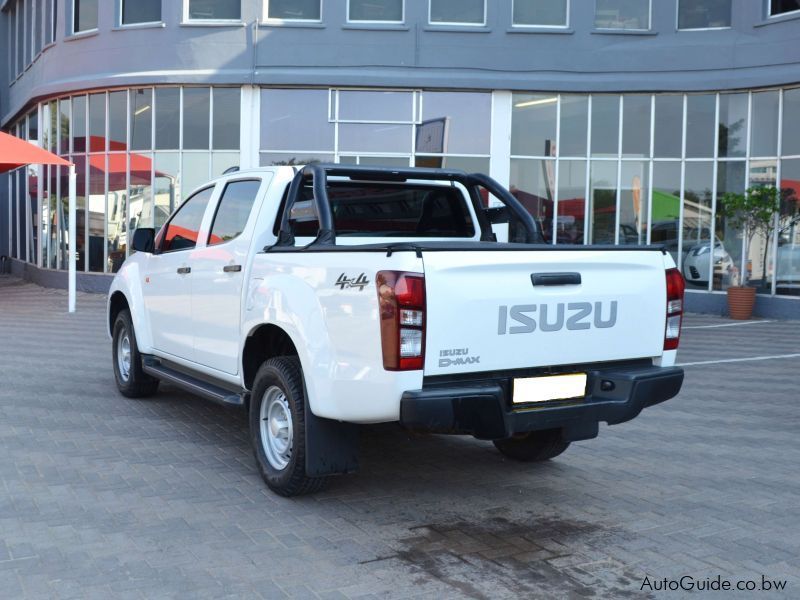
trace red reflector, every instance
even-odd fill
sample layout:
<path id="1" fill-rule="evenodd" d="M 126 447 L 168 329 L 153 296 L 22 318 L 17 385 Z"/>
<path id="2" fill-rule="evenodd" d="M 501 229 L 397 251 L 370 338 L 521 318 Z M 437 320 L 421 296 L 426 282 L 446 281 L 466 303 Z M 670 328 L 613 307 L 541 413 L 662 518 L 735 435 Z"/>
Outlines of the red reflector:
<path id="1" fill-rule="evenodd" d="M 682 275 L 678 269 L 673 268 L 666 270 L 666 316 L 665 329 L 664 350 L 674 350 L 678 348 L 681 330 L 685 287 L 685 281 Z"/>
<path id="2" fill-rule="evenodd" d="M 422 274 L 387 271 L 379 271 L 376 276 L 379 306 L 379 314 L 381 333 L 381 342 L 384 368 L 388 370 L 418 370 L 423 368 L 424 362 L 425 328 L 425 282 Z M 401 310 L 406 318 L 401 321 Z"/>
<path id="3" fill-rule="evenodd" d="M 667 290 L 667 300 L 683 300 L 685 289 L 685 282 L 684 278 L 677 268 L 673 268 L 666 271 Z"/>

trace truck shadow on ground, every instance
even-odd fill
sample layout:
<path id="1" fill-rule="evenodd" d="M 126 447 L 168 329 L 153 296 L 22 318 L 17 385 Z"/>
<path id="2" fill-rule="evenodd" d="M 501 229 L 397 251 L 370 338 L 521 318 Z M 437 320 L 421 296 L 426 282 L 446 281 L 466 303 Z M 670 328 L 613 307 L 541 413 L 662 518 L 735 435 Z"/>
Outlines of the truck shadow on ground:
<path id="1" fill-rule="evenodd" d="M 558 502 L 580 476 L 580 470 L 559 459 L 540 464 L 525 464 L 507 460 L 489 443 L 462 436 L 413 435 L 392 424 L 361 427 L 360 436 L 360 471 L 355 474 L 332 478 L 327 489 L 313 496 L 288 499 L 273 497 L 258 475 L 252 455 L 246 412 L 209 404 L 165 385 L 162 393 L 147 402 L 150 409 L 201 445 L 212 444 L 224 463 L 246 480 L 255 498 L 274 501 L 289 511 L 301 514 L 312 511 L 327 518 L 345 519 L 365 531 L 374 531 L 384 550 L 358 561 L 365 567 L 407 571 L 420 586 L 434 581 L 452 590 L 454 594 L 477 598 L 516 597 L 624 597 L 638 593 L 638 576 L 600 550 L 610 540 L 633 536 L 612 522 L 595 521 Z"/>
<path id="2" fill-rule="evenodd" d="M 536 471 L 549 473 L 566 467 L 556 461 L 545 463 L 522 463 L 506 459 L 487 441 L 481 441 L 470 437 L 412 433 L 404 430 L 397 424 L 390 423 L 359 427 L 359 471 L 354 474 L 332 477 L 328 487 L 323 493 L 324 497 L 370 494 L 372 486 L 378 486 L 381 492 L 402 493 L 411 491 L 434 490 L 437 496 L 447 495 L 449 486 L 454 494 L 459 495 L 462 483 L 474 489 L 475 483 L 503 487 L 503 479 L 508 478 L 507 484 L 518 482 L 521 474 L 530 475 Z M 162 383 L 158 396 L 140 401 L 154 417 L 180 429 L 194 443 L 205 445 L 209 443 L 240 456 L 241 465 L 247 465 L 252 452 L 247 414 L 245 410 L 218 406 Z M 253 462 L 252 473 L 258 473 Z"/>

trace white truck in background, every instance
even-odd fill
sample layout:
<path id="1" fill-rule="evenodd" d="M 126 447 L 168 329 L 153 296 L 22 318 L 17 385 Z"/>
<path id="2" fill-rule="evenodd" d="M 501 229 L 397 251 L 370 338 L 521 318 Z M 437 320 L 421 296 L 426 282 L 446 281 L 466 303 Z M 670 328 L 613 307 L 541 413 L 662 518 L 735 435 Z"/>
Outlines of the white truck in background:
<path id="1" fill-rule="evenodd" d="M 683 370 L 674 366 L 681 326 L 684 282 L 668 253 L 658 247 L 544 245 L 537 224 L 509 192 L 486 176 L 450 170 L 369 168 L 330 164 L 296 167 L 270 167 L 227 174 L 192 193 L 158 232 L 139 227 L 132 238 L 133 253 L 118 272 L 109 292 L 108 323 L 116 382 L 121 393 L 134 398 L 154 394 L 162 380 L 214 401 L 247 408 L 256 463 L 267 485 L 282 496 L 320 490 L 329 475 L 355 471 L 358 464 L 358 425 L 396 421 L 409 430 L 470 435 L 492 441 L 505 456 L 525 461 L 545 460 L 562 453 L 572 441 L 596 437 L 600 421 L 614 424 L 633 419 L 644 408 L 676 396 L 682 384 Z M 511 222 L 512 243 L 498 243 L 492 225 Z M 486 194 L 494 196 L 503 207 L 485 208 Z"/>

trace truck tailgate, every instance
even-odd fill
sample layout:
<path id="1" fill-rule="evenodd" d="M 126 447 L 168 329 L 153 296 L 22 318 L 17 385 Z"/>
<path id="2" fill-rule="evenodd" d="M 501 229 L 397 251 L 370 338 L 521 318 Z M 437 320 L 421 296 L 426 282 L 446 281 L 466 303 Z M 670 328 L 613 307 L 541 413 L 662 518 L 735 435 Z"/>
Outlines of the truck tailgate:
<path id="1" fill-rule="evenodd" d="M 423 251 L 426 292 L 426 346 L 424 372 L 426 376 L 599 362 L 661 356 L 664 342 L 666 296 L 665 263 L 661 252 L 645 250 L 625 251 L 588 248 L 565 250 L 483 251 Z M 565 274 L 555 282 L 539 277 L 535 286 L 532 278 L 536 275 Z"/>

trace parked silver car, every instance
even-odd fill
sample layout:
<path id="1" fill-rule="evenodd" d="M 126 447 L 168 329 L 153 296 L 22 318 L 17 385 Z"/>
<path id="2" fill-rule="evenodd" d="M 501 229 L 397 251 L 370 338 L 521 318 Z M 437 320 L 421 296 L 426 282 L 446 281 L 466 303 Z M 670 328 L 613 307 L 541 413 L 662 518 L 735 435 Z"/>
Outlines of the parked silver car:
<path id="1" fill-rule="evenodd" d="M 684 254 L 682 265 L 682 271 L 687 282 L 701 286 L 707 286 L 711 260 L 713 255 L 713 276 L 715 281 L 720 281 L 725 277 L 729 275 L 734 265 L 732 258 L 725 248 L 721 239 L 716 238 L 712 256 L 711 245 L 708 240 L 690 247 Z"/>
<path id="2" fill-rule="evenodd" d="M 712 258 L 709 227 L 685 227 L 682 232 L 682 247 L 680 261 L 683 275 L 688 283 L 700 287 L 708 286 L 708 274 Z M 678 264 L 679 245 L 677 221 L 663 221 L 652 224 L 651 240 L 652 244 L 662 244 Z M 723 242 L 719 237 L 715 236 L 715 241 L 713 254 L 714 276 L 715 281 L 721 282 L 724 278 L 729 276 L 734 263 Z"/>

